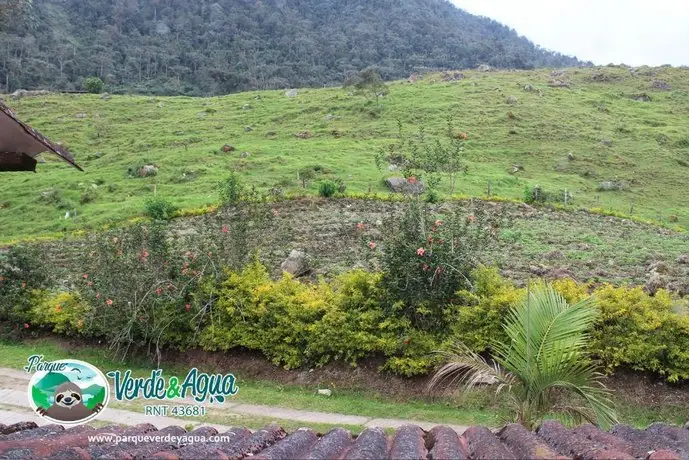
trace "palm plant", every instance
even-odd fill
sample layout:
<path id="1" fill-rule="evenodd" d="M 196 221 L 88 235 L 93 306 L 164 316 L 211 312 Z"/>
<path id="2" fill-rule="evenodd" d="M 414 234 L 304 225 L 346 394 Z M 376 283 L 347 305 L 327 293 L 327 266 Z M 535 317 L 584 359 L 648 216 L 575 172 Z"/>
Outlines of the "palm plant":
<path id="1" fill-rule="evenodd" d="M 586 420 L 607 427 L 617 422 L 610 396 L 610 392 L 603 384 L 594 364 L 586 355 L 585 350 L 591 328 L 598 314 L 592 297 L 573 305 L 568 305 L 567 301 L 548 284 L 529 292 L 521 303 L 512 307 L 503 322 L 503 327 L 509 340 L 504 343 L 496 340 L 491 346 L 493 362 L 489 362 L 460 342 L 456 342 L 450 349 L 441 352 L 446 358 L 446 363 L 432 378 L 428 388 L 435 389 L 446 384 L 458 384 L 468 390 L 485 382 L 497 384 L 497 392 L 507 391 L 516 414 L 516 421 L 531 429 L 547 414 L 557 412 L 570 416 L 576 421 Z"/>

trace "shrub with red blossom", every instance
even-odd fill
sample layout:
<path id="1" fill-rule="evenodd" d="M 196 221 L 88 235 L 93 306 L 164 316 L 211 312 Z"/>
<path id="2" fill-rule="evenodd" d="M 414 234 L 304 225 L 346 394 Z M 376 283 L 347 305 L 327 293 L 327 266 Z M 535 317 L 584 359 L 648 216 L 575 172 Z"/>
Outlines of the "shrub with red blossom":
<path id="1" fill-rule="evenodd" d="M 376 258 L 374 266 L 379 266 L 383 274 L 383 285 L 388 293 L 389 313 L 396 315 L 402 314 L 410 319 L 416 327 L 426 330 L 441 330 L 450 322 L 452 313 L 446 308 L 457 291 L 470 288 L 470 272 L 481 261 L 483 249 L 489 240 L 497 237 L 497 231 L 505 222 L 501 214 L 488 212 L 485 207 L 468 210 L 456 204 L 452 206 L 452 210 L 440 216 L 433 212 L 430 205 L 417 198 L 406 203 L 402 215 L 390 215 L 382 232 L 381 250 L 369 252 Z M 376 242 L 367 243 L 370 250 L 378 247 Z"/>

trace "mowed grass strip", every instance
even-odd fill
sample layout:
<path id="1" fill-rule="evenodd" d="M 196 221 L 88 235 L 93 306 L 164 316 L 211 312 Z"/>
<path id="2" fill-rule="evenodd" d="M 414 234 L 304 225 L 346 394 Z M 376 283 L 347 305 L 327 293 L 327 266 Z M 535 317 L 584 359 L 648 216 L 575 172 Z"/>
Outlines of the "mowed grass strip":
<path id="1" fill-rule="evenodd" d="M 503 397 L 495 397 L 491 388 L 471 392 L 453 397 L 394 398 L 364 389 L 358 390 L 333 388 L 332 397 L 318 396 L 316 387 L 305 385 L 287 385 L 271 381 L 244 379 L 240 373 L 235 373 L 240 390 L 231 402 L 265 405 L 312 411 L 329 412 L 378 418 L 387 418 L 464 425 L 482 425 L 498 427 L 510 419 L 510 411 Z M 20 370 L 26 365 L 27 358 L 34 354 L 44 355 L 44 359 L 49 360 L 72 358 L 87 361 L 103 371 L 131 369 L 134 377 L 149 376 L 154 365 L 145 360 L 132 358 L 122 361 L 113 359 L 111 350 L 104 347 L 69 344 L 44 338 L 28 340 L 24 342 L 0 342 L 0 366 Z M 639 399 L 634 391 L 617 392 L 615 399 L 620 420 L 633 426 L 644 428 L 654 421 L 682 425 L 689 417 L 689 406 L 682 401 L 656 402 Z M 282 425 L 286 429 L 296 429 L 305 423 L 260 417 L 233 414 L 213 409 L 202 419 L 193 419 L 202 422 L 258 428 L 274 421 Z M 160 363 L 165 377 L 174 375 L 183 378 L 190 369 Z M 199 366 L 200 370 L 211 373 L 227 373 L 233 370 Z M 308 425 L 315 429 L 325 431 L 332 426 L 324 424 Z M 125 409 L 142 406 L 140 401 L 118 407 Z M 347 426 L 356 433 L 363 427 Z M 385 373 L 379 377 L 385 379 Z"/>

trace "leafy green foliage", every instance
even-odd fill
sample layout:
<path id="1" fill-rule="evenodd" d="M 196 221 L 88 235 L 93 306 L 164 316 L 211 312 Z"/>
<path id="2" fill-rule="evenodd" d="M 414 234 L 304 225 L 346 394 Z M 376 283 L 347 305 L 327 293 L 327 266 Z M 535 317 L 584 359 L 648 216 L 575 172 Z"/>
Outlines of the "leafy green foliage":
<path id="1" fill-rule="evenodd" d="M 379 98 L 388 94 L 389 93 L 389 89 L 382 79 L 377 69 L 372 67 L 370 67 L 358 73 L 351 74 L 345 79 L 344 88 L 354 88 L 357 94 L 361 94 L 369 98 L 374 98 L 378 104 L 379 102 Z"/>
<path id="2" fill-rule="evenodd" d="M 25 20 L 31 15 L 33 8 L 33 0 L 0 0 L 0 31 L 4 32 L 9 29 L 23 25 Z"/>
<path id="3" fill-rule="evenodd" d="M 202 277 L 208 276 L 216 270 L 216 262 L 212 251 L 184 252 L 174 251 L 166 237 L 165 226 L 161 222 L 148 226 L 137 225 L 125 231 L 113 232 L 88 239 L 84 247 L 83 274 L 78 276 L 76 283 L 80 297 L 89 307 L 83 318 L 83 327 L 79 331 L 85 335 L 105 338 L 115 352 L 124 355 L 132 346 L 148 350 L 152 356 L 158 357 L 162 346 L 186 347 L 196 343 L 195 333 L 206 310 L 194 301 L 194 294 Z M 221 239 L 215 244 L 223 244 Z"/>
<path id="4" fill-rule="evenodd" d="M 645 293 L 642 288 L 621 289 L 608 285 L 604 285 L 595 291 L 602 313 L 592 337 L 590 348 L 606 366 L 609 372 L 622 365 L 637 370 L 661 374 L 670 382 L 689 379 L 689 316 L 685 313 L 677 313 L 679 305 L 667 292 L 661 291 L 652 297 Z"/>
<path id="5" fill-rule="evenodd" d="M 343 74 L 377 64 L 384 79 L 407 78 L 414 68 L 472 68 L 484 63 L 497 67 L 519 68 L 577 66 L 578 60 L 538 48 L 512 30 L 489 19 L 473 16 L 440 0 L 406 0 L 382 3 L 358 1 L 345 8 L 335 0 L 311 0 L 299 2 L 244 2 L 220 0 L 211 4 L 173 0 L 151 3 L 144 0 L 108 2 L 89 0 L 58 2 L 36 2 L 33 11 L 39 26 L 27 30 L 14 20 L 17 11 L 32 3 L 28 0 L 3 0 L 0 16 L 8 33 L 0 38 L 0 44 L 12 58 L 4 60 L 0 69 L 0 82 L 9 81 L 9 92 L 21 88 L 78 89 L 83 78 L 95 76 L 104 79 L 115 91 L 163 94 L 206 95 L 235 92 L 239 90 L 332 85 L 341 83 Z M 229 57 L 248 56 L 240 61 Z"/>
<path id="6" fill-rule="evenodd" d="M 103 91 L 105 85 L 102 79 L 98 77 L 90 77 L 83 80 L 82 86 L 84 90 L 90 93 L 98 94 Z"/>
<path id="7" fill-rule="evenodd" d="M 337 193 L 339 188 L 338 184 L 333 181 L 329 180 L 323 180 L 319 185 L 319 196 L 327 198 L 333 197 Z"/>
<path id="8" fill-rule="evenodd" d="M 212 319 L 201 336 L 201 345 L 210 350 L 227 350 L 238 347 L 260 350 L 273 362 L 293 369 L 308 364 L 322 365 L 337 359 L 354 364 L 358 360 L 375 352 L 385 350 L 392 354 L 397 351 L 398 335 L 401 326 L 396 320 L 386 317 L 381 305 L 383 294 L 380 285 L 380 276 L 360 271 L 354 271 L 336 278 L 332 283 L 320 282 L 314 285 L 303 284 L 287 275 L 277 281 L 271 281 L 264 266 L 255 261 L 240 272 L 228 272 L 219 286 L 207 288 L 206 295 L 217 298 Z"/>
<path id="9" fill-rule="evenodd" d="M 90 314 L 90 306 L 81 299 L 76 293 L 70 292 L 59 292 L 44 295 L 32 308 L 30 315 L 31 320 L 35 325 L 49 328 L 54 332 L 69 335 L 73 335 L 82 332 L 85 325 L 84 319 Z"/>
<path id="10" fill-rule="evenodd" d="M 486 380 L 492 379 L 498 386 L 496 391 L 507 390 L 515 410 L 516 421 L 532 429 L 550 412 L 562 412 L 578 420 L 583 419 L 608 427 L 618 422 L 610 398 L 610 393 L 600 382 L 595 366 L 588 359 L 586 354 L 589 335 L 598 314 L 591 297 L 571 305 L 549 285 L 529 293 L 528 297 L 510 308 L 502 322 L 507 341 L 492 340 L 492 356 L 495 362 L 491 364 L 460 342 L 444 353 L 447 362 L 434 376 L 430 383 L 430 388 L 435 388 L 448 381 L 459 383 L 467 388 L 471 388 Z"/>
<path id="11" fill-rule="evenodd" d="M 146 214 L 154 220 L 162 221 L 166 221 L 171 219 L 178 208 L 168 200 L 160 198 L 148 199 L 145 204 L 146 210 Z"/>
<path id="12" fill-rule="evenodd" d="M 228 177 L 218 183 L 217 188 L 221 204 L 230 206 L 239 204 L 246 196 L 246 188 L 237 174 L 232 172 Z"/>
<path id="13" fill-rule="evenodd" d="M 435 190 L 441 181 L 441 174 L 447 173 L 450 177 L 451 187 L 450 193 L 454 193 L 456 182 L 457 173 L 468 171 L 463 159 L 464 153 L 464 144 L 467 138 L 466 133 L 457 133 L 454 126 L 454 122 L 451 116 L 447 118 L 447 124 L 443 138 L 431 138 L 427 136 L 425 127 L 422 125 L 414 135 L 408 135 L 403 132 L 403 123 L 398 119 L 398 130 L 397 141 L 386 148 L 379 151 L 375 158 L 378 169 L 388 163 L 401 169 L 405 177 L 424 178 L 429 189 L 427 200 L 431 202 L 439 201 L 439 195 Z"/>
<path id="14" fill-rule="evenodd" d="M 264 266 L 256 261 L 245 264 L 252 247 L 250 237 L 241 246 L 221 218 L 211 234 L 195 234 L 173 246 L 161 223 L 112 232 L 86 240 L 81 248 L 83 273 L 72 274 L 67 291 L 53 279 L 41 253 L 30 248 L 17 246 L 0 259 L 0 319 L 15 332 L 39 326 L 64 334 L 76 334 L 104 339 L 120 356 L 133 346 L 145 349 L 155 358 L 163 347 L 183 348 L 202 346 L 210 350 L 244 347 L 261 351 L 274 362 L 291 367 L 322 365 L 339 359 L 353 364 L 366 357 L 378 355 L 386 357 L 382 369 L 406 376 L 427 374 L 440 359 L 431 352 L 458 339 L 477 354 L 491 349 L 495 341 L 508 343 L 510 339 L 502 324 L 514 305 L 527 293 L 502 278 L 495 269 L 480 266 L 470 272 L 466 285 L 444 304 L 416 303 L 416 309 L 405 308 L 406 300 L 396 299 L 383 273 L 372 273 L 356 270 L 309 286 L 287 277 L 272 282 Z M 585 350 L 599 359 L 608 373 L 621 366 L 656 373 L 671 381 L 689 380 L 689 325 L 680 305 L 662 290 L 652 297 L 637 288 L 586 285 L 566 280 L 554 282 L 554 287 L 570 304 L 582 301 L 592 289 L 601 310 Z M 242 270 L 222 268 L 245 265 Z"/>
<path id="15" fill-rule="evenodd" d="M 389 314 L 395 316 L 401 315 L 409 319 L 415 326 L 425 330 L 445 330 L 454 313 L 447 308 L 459 290 L 470 288 L 470 272 L 477 265 L 486 242 L 497 237 L 497 231 L 504 223 L 499 213 L 490 213 L 484 208 L 478 208 L 470 215 L 459 208 L 452 208 L 442 215 L 434 214 L 427 203 L 414 199 L 405 204 L 403 215 L 389 217 L 382 233 L 382 251 L 372 251 L 372 256 L 377 257 L 383 274 L 383 286 L 389 292 L 390 301 Z"/>
<path id="16" fill-rule="evenodd" d="M 29 327 L 30 311 L 33 305 L 41 301 L 46 289 L 54 283 L 47 266 L 43 260 L 41 252 L 38 248 L 27 246 L 15 246 L 5 255 L 0 254 L 0 320 L 8 322 L 16 328 Z"/>

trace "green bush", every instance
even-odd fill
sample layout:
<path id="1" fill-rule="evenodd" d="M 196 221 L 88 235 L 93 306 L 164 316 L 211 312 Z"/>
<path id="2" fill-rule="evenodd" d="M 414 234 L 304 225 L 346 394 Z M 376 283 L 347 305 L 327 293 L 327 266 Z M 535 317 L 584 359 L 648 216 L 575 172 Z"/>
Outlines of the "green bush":
<path id="1" fill-rule="evenodd" d="M 98 94 L 102 92 L 105 86 L 103 80 L 97 77 L 90 77 L 83 80 L 82 85 L 83 89 L 89 93 Z"/>
<path id="2" fill-rule="evenodd" d="M 333 197 L 337 193 L 338 189 L 338 185 L 334 181 L 330 180 L 325 180 L 320 182 L 319 187 L 319 196 L 327 198 Z"/>
<path id="3" fill-rule="evenodd" d="M 84 271 L 72 280 L 79 295 L 89 308 L 84 317 L 84 325 L 80 332 L 87 336 L 103 338 L 118 352 L 124 355 L 132 347 L 147 350 L 157 357 L 163 347 L 173 347 L 183 349 L 198 344 L 198 334 L 205 307 L 195 299 L 201 279 L 211 275 L 218 265 L 218 260 L 213 258 L 223 250 L 216 248 L 182 252 L 174 249 L 169 243 L 165 224 L 155 223 L 148 225 L 136 225 L 126 229 L 91 236 L 84 241 L 81 251 L 83 258 L 79 263 Z"/>
<path id="4" fill-rule="evenodd" d="M 95 201 L 98 197 L 98 193 L 96 189 L 90 188 L 83 192 L 80 198 L 80 204 L 84 205 Z"/>
<path id="5" fill-rule="evenodd" d="M 0 255 L 0 321 L 5 321 L 17 327 L 29 326 L 31 321 L 31 308 L 42 300 L 45 295 L 45 290 L 52 286 L 53 282 L 49 268 L 45 262 L 41 252 L 37 247 L 23 246 L 15 246 L 5 255 Z"/>
<path id="6" fill-rule="evenodd" d="M 689 317 L 672 312 L 674 301 L 666 291 L 660 291 L 651 297 L 640 288 L 616 288 L 607 284 L 594 291 L 601 311 L 601 318 L 594 331 L 590 345 L 592 352 L 596 354 L 610 371 L 620 366 L 625 366 L 635 370 L 652 372 L 662 375 L 672 382 L 689 379 Z"/>
<path id="7" fill-rule="evenodd" d="M 246 188 L 236 173 L 232 172 L 227 178 L 219 182 L 217 186 L 217 190 L 219 195 L 221 204 L 227 206 L 237 205 L 238 203 L 246 198 Z"/>
<path id="8" fill-rule="evenodd" d="M 424 330 L 445 331 L 453 318 L 445 312 L 454 298 L 456 292 L 470 287 L 469 279 L 470 273 L 490 239 L 497 237 L 499 229 L 503 223 L 501 215 L 485 207 L 479 207 L 470 214 L 460 207 L 455 207 L 441 215 L 435 215 L 427 204 L 417 198 L 407 203 L 402 216 L 393 216 L 386 222 L 382 237 L 382 251 L 370 251 L 373 257 L 378 258 L 383 274 L 382 285 L 389 295 L 388 315 L 401 315 L 411 320 L 413 326 Z M 374 242 L 369 242 L 369 248 L 379 248 Z"/>
<path id="9" fill-rule="evenodd" d="M 531 187 L 527 185 L 524 190 L 524 202 L 531 204 L 534 203 L 544 203 L 548 200 L 549 196 L 547 192 L 543 188 L 539 186 Z"/>
<path id="10" fill-rule="evenodd" d="M 331 284 L 320 282 L 314 285 L 303 284 L 287 275 L 275 282 L 271 281 L 264 266 L 255 260 L 239 273 L 228 272 L 226 277 L 217 290 L 217 301 L 213 320 L 204 331 L 200 343 L 208 350 L 227 350 L 237 347 L 259 350 L 274 363 L 293 369 L 308 364 L 322 365 L 332 360 L 341 360 L 353 363 L 358 359 L 378 349 L 376 331 L 384 316 L 378 301 L 379 295 L 378 276 L 362 272 L 355 272 L 339 277 Z"/>
<path id="11" fill-rule="evenodd" d="M 71 335 L 82 331 L 85 325 L 84 319 L 90 314 L 90 307 L 74 293 L 61 292 L 54 294 L 45 294 L 33 307 L 31 313 L 32 320 L 35 325 L 48 328 L 55 332 Z"/>
<path id="12" fill-rule="evenodd" d="M 158 198 L 156 199 L 148 199 L 145 204 L 146 215 L 157 221 L 165 221 L 171 219 L 178 208 L 167 200 Z"/>
<path id="13" fill-rule="evenodd" d="M 410 284 L 437 300 L 433 303 L 422 297 L 402 297 L 387 274 L 354 270 L 327 281 L 305 284 L 288 276 L 272 281 L 267 270 L 256 258 L 239 271 L 230 271 L 224 258 L 236 241 L 222 230 L 201 239 L 212 244 L 183 252 L 172 246 L 162 223 L 152 223 L 87 238 L 81 250 L 83 271 L 70 280 L 71 291 L 54 293 L 55 283 L 36 248 L 16 247 L 0 258 L 0 319 L 16 331 L 37 325 L 62 334 L 76 334 L 103 339 L 121 353 L 133 347 L 149 350 L 156 357 L 165 346 L 180 349 L 200 346 L 207 350 L 227 350 L 243 348 L 259 351 L 274 363 L 287 367 L 320 366 L 338 360 L 354 365 L 364 357 L 384 357 L 383 369 L 406 377 L 431 372 L 439 357 L 431 352 L 459 339 L 475 352 L 489 351 L 492 340 L 506 341 L 501 325 L 510 308 L 524 298 L 527 291 L 502 278 L 496 269 L 479 266 L 468 270 L 457 292 L 434 293 L 432 288 L 410 279 Z M 689 380 L 689 318 L 665 290 L 651 297 L 640 288 L 586 285 L 563 279 L 552 284 L 570 304 L 594 294 L 601 313 L 591 334 L 588 350 L 610 373 L 620 366 L 661 375 L 670 381 Z M 413 265 L 396 269 L 416 271 L 416 257 L 426 257 L 415 252 L 412 263 L 402 255 L 398 262 Z M 433 239 L 438 237 L 447 221 L 434 226 Z"/>
<path id="14" fill-rule="evenodd" d="M 479 267 L 472 272 L 473 290 L 463 290 L 457 293 L 456 301 L 460 306 L 456 321 L 451 328 L 455 338 L 461 341 L 471 349 L 478 352 L 485 351 L 494 340 L 505 341 L 506 337 L 502 325 L 502 321 L 509 309 L 523 298 L 526 294 L 526 289 L 518 289 L 512 284 L 501 277 L 495 268 Z"/>
<path id="15" fill-rule="evenodd" d="M 667 291 L 661 290 L 654 296 L 650 296 L 640 287 L 615 287 L 607 284 L 595 288 L 590 285 L 577 283 L 572 280 L 561 280 L 553 283 L 556 290 L 570 303 L 578 302 L 591 294 L 595 297 L 601 313 L 595 325 L 588 348 L 589 353 L 599 359 L 606 370 L 611 372 L 620 367 L 662 375 L 670 382 L 689 379 L 689 316 L 676 312 L 676 302 Z M 475 281 L 475 290 L 457 293 L 461 305 L 457 321 L 452 328 L 454 334 L 476 352 L 486 351 L 492 337 L 504 340 L 500 327 L 500 323 L 511 305 L 526 294 L 526 289 L 518 289 L 500 277 L 496 270 L 481 268 L 473 273 L 472 277 Z"/>

